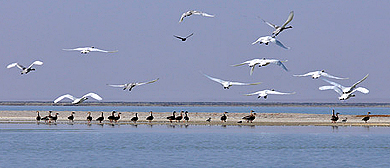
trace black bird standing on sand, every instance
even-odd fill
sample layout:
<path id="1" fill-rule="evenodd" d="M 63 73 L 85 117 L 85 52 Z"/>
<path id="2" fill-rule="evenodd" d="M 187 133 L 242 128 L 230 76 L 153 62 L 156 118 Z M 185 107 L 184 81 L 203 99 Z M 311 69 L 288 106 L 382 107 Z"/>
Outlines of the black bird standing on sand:
<path id="1" fill-rule="evenodd" d="M 185 113 L 184 120 L 187 121 L 188 124 L 189 119 L 188 114 L 187 116 L 188 112 L 189 111 L 185 111 Z"/>
<path id="2" fill-rule="evenodd" d="M 210 117 L 205 121 L 210 122 L 211 122 L 211 117 Z"/>
<path id="3" fill-rule="evenodd" d="M 57 118 L 58 120 L 58 114 L 60 113 L 55 113 L 55 116 L 53 116 L 49 117 L 49 122 L 52 121 L 56 122 Z"/>
<path id="4" fill-rule="evenodd" d="M 68 120 L 73 122 L 74 118 L 74 115 L 72 115 L 76 113 L 73 111 L 72 111 L 70 116 L 68 116 Z"/>
<path id="5" fill-rule="evenodd" d="M 96 119 L 97 122 L 98 120 L 100 124 L 104 119 L 103 112 L 101 112 L 101 116 Z"/>
<path id="6" fill-rule="evenodd" d="M 37 114 L 36 119 L 38 123 L 41 119 L 39 112 L 40 111 L 36 111 Z"/>
<path id="7" fill-rule="evenodd" d="M 137 113 L 135 113 L 135 117 L 132 117 L 131 120 L 131 122 L 132 120 L 135 124 L 138 119 Z"/>
<path id="8" fill-rule="evenodd" d="M 120 111 L 118 114 L 114 119 L 115 123 L 117 123 L 120 118 L 120 113 L 121 115 Z"/>
<path id="9" fill-rule="evenodd" d="M 152 114 L 152 111 L 150 111 L 150 116 L 149 116 L 145 119 L 149 121 L 149 124 L 154 118 Z"/>
<path id="10" fill-rule="evenodd" d="M 194 34 L 192 32 L 191 34 L 185 37 L 182 37 L 174 35 L 174 37 L 175 37 L 182 40 L 183 42 L 187 40 L 187 38 L 188 38 Z"/>
<path id="11" fill-rule="evenodd" d="M 108 117 L 109 121 L 110 121 L 111 124 L 115 118 L 115 115 L 113 115 L 117 112 L 116 111 L 112 111 L 112 115 Z"/>
<path id="12" fill-rule="evenodd" d="M 52 117 L 51 115 L 52 111 L 49 111 L 49 115 L 42 118 L 40 119 L 43 120 L 46 122 Z"/>
<path id="13" fill-rule="evenodd" d="M 179 122 L 183 119 L 183 111 L 181 111 L 180 114 L 180 116 L 178 116 L 174 119 Z"/>
<path id="14" fill-rule="evenodd" d="M 242 119 L 246 120 L 248 123 L 250 120 L 251 124 L 255 118 L 255 114 L 257 113 L 251 113 L 255 111 L 251 110 L 250 113 L 251 114 L 242 118 Z"/>
<path id="15" fill-rule="evenodd" d="M 362 117 L 363 122 L 364 120 L 366 124 L 367 122 L 370 118 L 370 116 L 368 116 L 372 113 L 368 112 L 366 116 L 363 118 Z"/>
<path id="16" fill-rule="evenodd" d="M 341 113 L 337 113 L 335 114 L 333 109 L 332 111 L 332 115 L 331 119 L 332 123 L 336 123 L 338 121 L 339 117 L 338 115 Z"/>
<path id="17" fill-rule="evenodd" d="M 176 111 L 173 111 L 172 116 L 168 116 L 167 118 L 172 124 L 172 120 L 175 120 L 175 115 Z"/>
<path id="18" fill-rule="evenodd" d="M 87 119 L 88 123 L 90 123 L 92 121 L 91 112 L 88 112 L 88 115 L 86 119 Z"/>
<path id="19" fill-rule="evenodd" d="M 222 122 L 226 122 L 227 118 L 226 113 L 227 113 L 229 112 L 224 112 L 223 116 L 220 117 L 222 118 L 220 118 Z"/>

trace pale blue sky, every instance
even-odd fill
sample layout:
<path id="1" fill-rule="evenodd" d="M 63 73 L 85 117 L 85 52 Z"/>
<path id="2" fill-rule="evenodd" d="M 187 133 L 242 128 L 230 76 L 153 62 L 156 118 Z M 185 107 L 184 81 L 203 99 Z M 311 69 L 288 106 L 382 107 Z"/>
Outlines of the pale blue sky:
<path id="1" fill-rule="evenodd" d="M 328 84 L 324 81 L 305 78 L 293 77 L 292 74 L 301 74 L 314 70 L 324 69 L 331 74 L 343 77 L 349 77 L 349 80 L 333 80 L 346 86 L 351 85 L 369 73 L 371 75 L 360 85 L 369 89 L 370 93 L 366 95 L 358 93 L 346 102 L 389 102 L 390 63 L 390 33 L 390 1 L 261 1 L 255 0 L 239 1 L 145 1 L 0 1 L 0 75 L 0 101 L 52 101 L 60 95 L 68 93 L 78 97 L 90 92 L 98 93 L 106 101 L 228 101 L 251 102 L 339 102 L 337 93 L 333 91 L 319 91 L 318 87 Z M 272 30 L 259 17 L 276 24 L 283 24 L 291 10 L 295 12 L 294 20 L 289 24 L 294 28 L 282 32 L 277 38 L 292 49 L 285 50 L 275 45 L 251 45 L 258 37 L 271 34 Z M 273 65 L 256 69 L 253 75 L 249 77 L 249 66 L 235 67 L 230 66 L 250 59 L 262 57 L 289 60 L 285 64 L 290 71 L 286 72 L 279 67 Z M 222 86 L 204 77 L 200 72 L 222 79 L 246 82 L 264 82 L 255 86 L 233 86 L 228 90 L 224 90 Z M 44 66 L 36 66 L 37 71 L 21 76 L 17 69 L 6 69 L 8 63 L 17 62 L 27 66 L 36 59 L 44 62 Z M 267 100 L 242 95 L 260 90 L 273 88 L 285 92 L 296 92 L 295 95 L 277 96 L 269 96 Z M 107 50 L 120 50 L 114 54 L 94 53 L 83 55 L 77 52 L 62 51 L 63 48 L 91 46 Z M 136 81 L 141 82 L 155 79 L 161 78 L 155 83 L 137 87 L 131 92 L 106 86 L 106 84 L 119 84 Z M 214 19 L 197 16 L 188 17 L 179 25 L 180 15 L 188 10 L 197 10 L 216 15 Z M 184 43 L 172 36 L 174 35 L 185 36 L 191 33 L 195 34 Z"/>

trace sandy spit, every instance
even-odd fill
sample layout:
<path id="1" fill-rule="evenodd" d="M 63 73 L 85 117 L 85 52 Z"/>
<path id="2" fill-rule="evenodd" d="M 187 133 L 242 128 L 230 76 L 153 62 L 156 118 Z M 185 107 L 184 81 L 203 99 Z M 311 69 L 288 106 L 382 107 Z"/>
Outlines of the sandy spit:
<path id="1" fill-rule="evenodd" d="M 167 117 L 173 114 L 170 112 L 153 112 L 154 120 L 150 123 L 145 118 L 151 114 L 148 112 L 138 112 L 139 119 L 137 123 L 131 122 L 131 118 L 134 117 L 136 112 L 121 112 L 121 119 L 115 124 L 152 124 L 163 125 L 168 124 L 187 125 L 247 125 L 270 126 L 310 126 L 308 125 L 317 126 L 390 126 L 390 117 L 387 115 L 382 116 L 378 115 L 371 117 L 367 124 L 361 120 L 362 116 L 352 115 L 340 115 L 340 119 L 337 123 L 331 123 L 331 115 L 323 114 L 311 114 L 289 113 L 257 113 L 256 118 L 252 123 L 248 123 L 241 118 L 250 114 L 236 113 L 227 113 L 228 118 L 226 122 L 221 122 L 220 118 L 223 113 L 205 113 L 189 112 L 188 115 L 190 119 L 188 123 L 183 121 L 170 123 Z M 0 123 L 36 123 L 36 111 L 0 111 Z M 87 124 L 86 118 L 87 116 L 87 111 L 83 112 L 77 111 L 74 116 L 75 116 L 74 124 Z M 66 118 L 70 115 L 71 111 L 59 111 L 57 124 L 68 124 L 71 122 Z M 94 111 L 90 113 L 93 118 L 92 124 L 99 124 L 95 119 L 101 115 L 101 112 Z M 112 124 L 106 119 L 112 112 L 103 112 L 105 119 L 103 123 L 106 124 Z M 48 115 L 48 111 L 41 111 L 40 113 L 41 117 Z M 341 120 L 347 118 L 347 122 L 342 122 Z M 211 122 L 205 121 L 209 118 L 211 118 Z M 237 122 L 242 121 L 242 124 Z M 57 112 L 54 110 L 53 114 Z M 41 123 L 45 123 L 42 120 Z"/>

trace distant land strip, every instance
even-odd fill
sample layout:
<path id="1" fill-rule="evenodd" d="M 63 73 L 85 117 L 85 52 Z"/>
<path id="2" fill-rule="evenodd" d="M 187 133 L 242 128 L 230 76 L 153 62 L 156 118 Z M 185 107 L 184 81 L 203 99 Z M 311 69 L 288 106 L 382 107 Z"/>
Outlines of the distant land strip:
<path id="1" fill-rule="evenodd" d="M 281 107 L 390 107 L 390 103 L 296 103 L 274 102 L 216 102 L 85 102 L 76 106 L 257 106 L 272 107 L 276 106 Z M 75 106 L 70 103 L 57 103 L 41 101 L 0 101 L 0 106 Z"/>

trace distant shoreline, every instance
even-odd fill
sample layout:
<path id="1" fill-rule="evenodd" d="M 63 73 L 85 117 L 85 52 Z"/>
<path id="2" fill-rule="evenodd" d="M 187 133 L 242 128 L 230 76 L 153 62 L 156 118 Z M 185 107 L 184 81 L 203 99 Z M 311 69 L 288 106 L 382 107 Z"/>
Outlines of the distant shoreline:
<path id="1" fill-rule="evenodd" d="M 76 106 L 238 106 L 273 107 L 277 106 L 282 107 L 390 107 L 390 103 L 291 103 L 273 102 L 269 103 L 263 102 L 85 102 Z M 55 104 L 51 102 L 29 101 L 4 101 L 0 102 L 0 106 L 73 106 L 69 103 L 57 103 Z"/>

